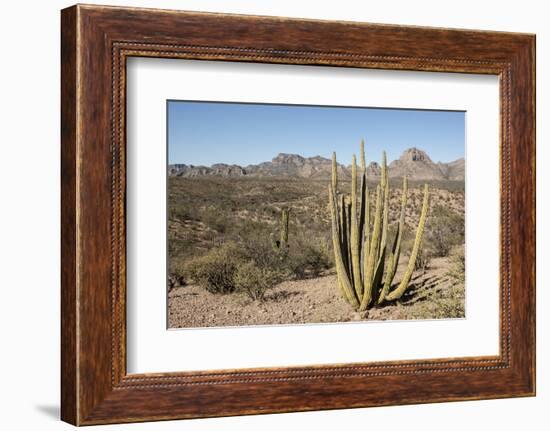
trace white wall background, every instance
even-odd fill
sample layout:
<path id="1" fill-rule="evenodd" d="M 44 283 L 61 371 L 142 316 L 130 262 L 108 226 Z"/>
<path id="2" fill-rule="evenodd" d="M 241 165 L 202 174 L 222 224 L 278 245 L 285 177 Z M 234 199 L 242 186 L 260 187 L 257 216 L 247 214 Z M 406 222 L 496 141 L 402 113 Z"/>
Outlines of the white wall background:
<path id="1" fill-rule="evenodd" d="M 0 17 L 2 59 L 0 70 L 0 237 L 0 325 L 1 344 L 0 363 L 0 428 L 9 430 L 28 429 L 53 430 L 71 428 L 57 419 L 59 407 L 59 161 L 59 10 L 71 4 L 67 1 L 52 0 L 48 1 L 3 2 Z M 101 429 L 170 430 L 245 430 L 294 428 L 328 430 L 345 428 L 431 430 L 461 430 L 485 427 L 502 430 L 547 429 L 549 423 L 550 387 L 550 320 L 546 311 L 550 308 L 550 297 L 545 290 L 550 274 L 544 263 L 549 257 L 550 230 L 544 223 L 550 216 L 550 195 L 544 190 L 550 183 L 550 171 L 542 169 L 550 163 L 550 151 L 546 145 L 550 128 L 545 120 L 550 117 L 550 39 L 549 14 L 543 0 L 446 2 L 422 0 L 410 1 L 364 2 L 348 0 L 332 1 L 278 0 L 251 1 L 237 0 L 135 0 L 114 2 L 102 0 L 106 4 L 357 21 L 527 32 L 537 33 L 537 59 L 538 221 L 538 347 L 538 397 L 532 398 L 272 415 L 97 427 Z"/>

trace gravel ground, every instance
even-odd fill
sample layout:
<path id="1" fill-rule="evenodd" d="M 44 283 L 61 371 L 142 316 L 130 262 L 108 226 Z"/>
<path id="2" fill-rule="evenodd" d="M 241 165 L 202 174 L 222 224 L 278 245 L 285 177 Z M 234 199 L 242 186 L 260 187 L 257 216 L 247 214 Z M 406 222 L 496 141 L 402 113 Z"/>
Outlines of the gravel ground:
<path id="1" fill-rule="evenodd" d="M 433 259 L 431 268 L 425 274 L 416 276 L 408 290 L 400 302 L 386 305 L 363 312 L 355 312 L 340 295 L 336 283 L 336 276 L 332 274 L 312 279 L 284 282 L 269 290 L 263 302 L 255 302 L 240 294 L 223 295 L 210 293 L 199 286 L 191 285 L 171 289 L 168 296 L 169 310 L 169 327 L 175 328 L 291 324 L 341 322 L 367 320 L 457 318 L 464 317 L 464 285 L 455 283 L 446 276 L 448 262 L 445 258 Z M 395 280 L 400 280 L 401 267 Z"/>

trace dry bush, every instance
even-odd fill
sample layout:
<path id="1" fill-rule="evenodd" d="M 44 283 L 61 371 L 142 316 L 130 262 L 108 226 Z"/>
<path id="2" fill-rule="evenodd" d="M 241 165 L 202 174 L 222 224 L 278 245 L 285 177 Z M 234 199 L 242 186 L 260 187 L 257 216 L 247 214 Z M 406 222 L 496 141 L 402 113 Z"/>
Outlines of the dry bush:
<path id="1" fill-rule="evenodd" d="M 239 234 L 238 240 L 242 245 L 243 254 L 247 257 L 247 260 L 253 260 L 260 266 L 264 267 L 279 268 L 281 259 L 279 254 L 274 251 L 271 241 L 271 231 L 270 226 L 264 227 L 257 224 L 251 224 L 247 229 L 244 225 Z"/>
<path id="2" fill-rule="evenodd" d="M 168 283 L 169 287 L 172 288 L 178 286 L 182 286 L 186 284 L 185 278 L 186 270 L 185 265 L 180 261 L 175 262 L 171 262 L 169 270 Z"/>
<path id="3" fill-rule="evenodd" d="M 232 243 L 226 243 L 218 247 L 212 249 L 203 256 L 193 258 L 186 263 L 185 270 L 186 274 L 193 280 L 210 292 L 215 293 L 232 293 L 235 289 L 234 276 L 239 264 L 243 263 L 240 251 L 236 245 Z"/>
<path id="4" fill-rule="evenodd" d="M 429 269 L 431 265 L 431 261 L 433 257 L 433 252 L 422 244 L 418 253 L 414 266 L 414 272 L 420 271 L 423 275 Z"/>
<path id="5" fill-rule="evenodd" d="M 252 260 L 259 266 L 284 274 L 284 278 L 302 279 L 318 275 L 325 270 L 333 267 L 333 254 L 326 239 L 319 236 L 297 232 L 295 228 L 291 227 L 289 235 L 289 246 L 288 251 L 284 256 L 274 251 L 270 239 L 268 231 L 257 228 L 253 228 L 242 231 L 240 239 L 242 243 L 243 253 L 247 260 Z"/>
<path id="6" fill-rule="evenodd" d="M 301 279 L 311 277 L 315 277 L 333 266 L 333 254 L 326 239 L 315 237 L 309 237 L 306 235 L 297 235 L 290 243 L 289 255 L 286 264 L 287 270 L 291 272 L 296 279 Z"/>
<path id="7" fill-rule="evenodd" d="M 427 249 L 431 250 L 434 256 L 440 257 L 447 256 L 453 247 L 464 244 L 464 234 L 465 230 L 464 219 L 464 215 L 458 214 L 445 206 L 439 205 L 435 205 L 428 218 L 424 242 Z"/>
<path id="8" fill-rule="evenodd" d="M 451 254 L 450 258 L 450 262 L 451 266 L 448 272 L 448 275 L 455 280 L 459 282 L 465 282 L 465 256 L 464 245 L 455 249 Z"/>
<path id="9" fill-rule="evenodd" d="M 248 262 L 238 265 L 233 279 L 236 290 L 244 293 L 254 300 L 262 301 L 264 300 L 266 291 L 280 282 L 283 276 L 280 272 L 267 268 L 261 268 L 253 261 L 248 261 Z"/>

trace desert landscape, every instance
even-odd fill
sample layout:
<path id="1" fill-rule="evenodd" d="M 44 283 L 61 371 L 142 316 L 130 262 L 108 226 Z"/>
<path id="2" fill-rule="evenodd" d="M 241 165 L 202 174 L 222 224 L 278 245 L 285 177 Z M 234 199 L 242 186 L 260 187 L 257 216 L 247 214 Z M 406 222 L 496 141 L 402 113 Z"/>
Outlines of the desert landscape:
<path id="1" fill-rule="evenodd" d="M 353 309 L 339 289 L 341 274 L 337 274 L 331 230 L 331 215 L 327 201 L 333 161 L 323 157 L 305 157 L 295 154 L 278 154 L 270 161 L 248 166 L 221 164 L 206 166 L 175 164 L 168 166 L 168 326 L 174 328 L 313 323 L 346 322 L 350 321 L 461 318 L 465 317 L 464 226 L 464 158 L 448 163 L 434 162 L 422 149 L 410 148 L 387 165 L 388 202 L 387 238 L 396 240 L 401 211 L 403 176 L 408 178 L 408 199 L 404 207 L 400 257 L 396 266 L 395 281 L 399 281 L 406 272 L 423 205 L 423 186 L 429 183 L 429 201 L 425 223 L 409 284 L 404 294 L 395 300 L 374 305 L 365 310 Z M 372 162 L 365 167 L 368 188 L 375 191 L 383 173 L 381 164 Z M 336 163 L 340 191 L 351 190 L 352 166 Z M 371 209 L 376 207 L 375 193 L 371 192 L 369 198 Z M 384 248 L 390 255 L 392 240 Z M 368 225 L 374 225 L 374 215 L 370 216 Z"/>

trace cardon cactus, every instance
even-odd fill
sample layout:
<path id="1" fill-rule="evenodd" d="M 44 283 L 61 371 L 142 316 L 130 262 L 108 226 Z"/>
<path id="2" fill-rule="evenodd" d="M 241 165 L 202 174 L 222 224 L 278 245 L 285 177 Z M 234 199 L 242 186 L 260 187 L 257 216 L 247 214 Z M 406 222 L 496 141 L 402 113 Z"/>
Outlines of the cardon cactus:
<path id="1" fill-rule="evenodd" d="M 374 214 L 374 219 L 371 224 L 370 204 L 364 147 L 362 140 L 360 151 L 361 172 L 359 185 L 356 156 L 353 154 L 351 170 L 351 195 L 339 193 L 338 186 L 336 153 L 332 158 L 332 177 L 329 186 L 329 205 L 331 217 L 332 237 L 338 285 L 343 296 L 353 308 L 364 312 L 369 306 L 399 299 L 405 292 L 410 282 L 421 243 L 429 207 L 429 189 L 427 184 L 424 185 L 424 198 L 413 247 L 406 270 L 400 283 L 392 291 L 392 283 L 396 273 L 401 251 L 401 246 L 405 223 L 405 211 L 407 203 L 408 185 L 407 178 L 403 178 L 400 215 L 395 236 L 388 249 L 389 205 L 390 185 L 385 151 L 383 154 L 380 181 L 376 188 Z"/>
<path id="2" fill-rule="evenodd" d="M 272 233 L 271 240 L 273 249 L 283 257 L 287 255 L 289 246 L 288 243 L 289 219 L 290 213 L 290 209 L 284 207 L 281 211 L 281 215 L 279 229 L 279 238 L 277 241 Z"/>

